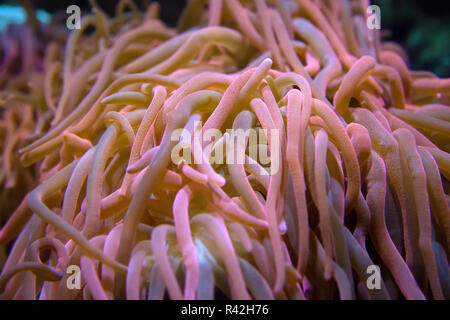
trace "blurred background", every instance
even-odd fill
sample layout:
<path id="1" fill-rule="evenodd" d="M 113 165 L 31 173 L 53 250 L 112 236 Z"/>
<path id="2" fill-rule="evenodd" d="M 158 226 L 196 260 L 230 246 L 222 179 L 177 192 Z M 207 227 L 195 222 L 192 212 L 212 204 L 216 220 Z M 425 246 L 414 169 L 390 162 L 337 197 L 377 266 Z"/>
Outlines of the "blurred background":
<path id="1" fill-rule="evenodd" d="M 371 3 L 379 6 L 381 10 L 381 23 L 384 39 L 396 42 L 405 48 L 410 58 L 411 70 L 429 70 L 441 77 L 450 77 L 450 1 L 422 0 L 372 0 Z M 31 0 L 35 7 L 42 9 L 51 14 L 65 10 L 69 5 L 76 4 L 86 11 L 90 8 L 88 0 Z M 169 25 L 175 25 L 186 1 L 182 0 L 158 0 L 162 9 L 162 20 Z M 96 0 L 111 16 L 114 12 L 117 0 Z M 18 5 L 18 0 L 0 0 L 0 4 Z M 148 1 L 142 0 L 134 0 L 137 4 L 142 6 Z"/>

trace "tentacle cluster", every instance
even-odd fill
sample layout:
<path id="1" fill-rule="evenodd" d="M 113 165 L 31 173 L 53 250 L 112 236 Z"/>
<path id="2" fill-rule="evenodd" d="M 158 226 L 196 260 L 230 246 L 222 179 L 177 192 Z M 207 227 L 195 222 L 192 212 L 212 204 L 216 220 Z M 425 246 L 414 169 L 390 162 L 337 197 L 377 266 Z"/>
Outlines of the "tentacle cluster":
<path id="1" fill-rule="evenodd" d="M 2 150 L 0 160 L 0 223 L 3 224 L 25 196 L 27 192 L 36 186 L 41 171 L 37 164 L 26 169 L 20 162 L 18 150 L 44 133 L 47 129 L 51 119 L 58 88 L 53 82 L 57 79 L 59 52 L 64 45 L 65 37 L 65 32 L 54 23 L 47 25 L 40 24 L 34 15 L 30 15 L 29 23 L 9 24 L 6 29 L 0 32 L 0 145 Z M 26 13 L 34 13 L 31 2 L 23 1 Z M 47 96 L 44 97 L 44 87 L 52 83 L 53 91 L 47 91 Z M 26 202 L 21 207 L 26 206 Z"/>
<path id="2" fill-rule="evenodd" d="M 450 164 L 449 79 L 440 79 L 429 73 L 410 71 L 401 48 L 381 42 L 378 31 L 365 28 L 367 1 L 260 0 L 248 1 L 229 0 L 189 1 L 176 29 L 168 27 L 158 20 L 158 6 L 152 3 L 143 14 L 132 1 L 124 0 L 119 3 L 116 17 L 109 18 L 93 0 L 93 14 L 84 17 L 81 29 L 71 32 L 62 57 L 50 58 L 41 93 L 49 127 L 17 152 L 24 165 L 40 164 L 43 177 L 1 229 L 0 243 L 6 245 L 16 238 L 0 274 L 0 291 L 2 299 L 164 299 L 213 299 L 221 295 L 234 299 L 450 299 L 450 271 L 448 263 L 450 227 L 449 194 Z M 270 163 L 254 157 L 252 135 L 239 142 L 232 132 L 263 132 L 256 146 L 272 156 Z M 67 267 L 73 265 L 81 267 L 82 289 L 69 291 Z M 381 272 L 380 287 L 374 290 L 367 284 L 372 264 Z M 26 113 L 22 112 L 20 126 L 28 126 Z M 83 33 L 90 25 L 96 28 L 89 36 Z M 7 151 L 12 137 L 7 137 L 3 150 Z M 204 138 L 214 128 L 219 135 Z M 173 158 L 182 150 L 188 158 Z M 182 128 L 182 133 L 174 141 L 173 133 Z M 38 107 L 33 99 L 28 106 Z"/>

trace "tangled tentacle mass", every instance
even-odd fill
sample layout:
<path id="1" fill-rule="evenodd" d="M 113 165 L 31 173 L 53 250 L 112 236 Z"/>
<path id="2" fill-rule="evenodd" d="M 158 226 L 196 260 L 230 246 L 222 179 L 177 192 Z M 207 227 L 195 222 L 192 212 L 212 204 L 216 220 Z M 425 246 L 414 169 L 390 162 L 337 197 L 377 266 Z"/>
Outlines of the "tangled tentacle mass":
<path id="1" fill-rule="evenodd" d="M 189 0 L 176 28 L 170 28 L 159 20 L 159 5 L 151 4 L 142 11 L 131 1 L 121 0 L 114 17 L 110 17 L 92 0 L 93 12 L 83 17 L 80 29 L 71 31 L 63 49 L 52 43 L 45 52 L 45 68 L 38 73 L 43 80 L 29 90 L 17 92 L 6 86 L 0 125 L 2 146 L 1 182 L 11 187 L 16 181 L 18 163 L 38 169 L 31 182 L 23 185 L 28 193 L 0 230 L 0 244 L 7 255 L 2 262 L 0 289 L 1 299 L 212 299 L 224 296 L 233 299 L 449 299 L 450 189 L 450 79 L 441 79 L 427 72 L 409 70 L 406 56 L 399 46 L 381 41 L 379 31 L 366 27 L 368 1 L 262 0 Z M 81 287 L 75 290 L 68 285 L 74 265 L 81 270 Z M 17 47 L 4 47 L 1 74 L 7 74 L 8 64 Z"/>

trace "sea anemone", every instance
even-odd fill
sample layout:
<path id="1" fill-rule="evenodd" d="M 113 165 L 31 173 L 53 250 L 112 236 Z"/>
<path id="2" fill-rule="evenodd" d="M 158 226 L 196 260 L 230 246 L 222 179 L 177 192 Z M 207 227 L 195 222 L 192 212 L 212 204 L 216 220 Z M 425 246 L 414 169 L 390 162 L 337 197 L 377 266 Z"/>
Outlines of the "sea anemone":
<path id="1" fill-rule="evenodd" d="M 450 79 L 440 79 L 428 72 L 409 71 L 406 54 L 399 46 L 381 42 L 379 30 L 366 27 L 368 1 L 258 0 L 189 0 L 176 28 L 169 28 L 158 19 L 159 5 L 152 4 L 143 12 L 130 0 L 121 0 L 112 19 L 92 0 L 92 14 L 82 17 L 81 28 L 70 33 L 61 59 L 55 53 L 44 71 L 44 85 L 40 87 L 42 107 L 35 98 L 26 102 L 27 108 L 46 110 L 38 114 L 51 122 L 16 153 L 24 167 L 39 164 L 39 181 L 0 230 L 0 244 L 5 247 L 14 240 L 0 274 L 1 299 L 186 299 L 212 299 L 224 296 L 233 299 L 450 299 L 450 271 L 448 263 L 450 236 L 449 184 L 450 176 L 450 122 L 449 111 Z M 73 265 L 81 268 L 80 288 L 70 287 Z M 371 284 L 371 269 L 379 272 L 379 279 Z M 270 161 L 263 161 L 263 153 L 269 154 Z M 14 138 L 7 136 L 3 148 Z M 7 104 L 14 109 L 14 96 Z M 235 132 L 245 132 L 242 140 Z"/>
<path id="2" fill-rule="evenodd" d="M 46 90 L 46 96 L 43 95 L 45 83 L 51 83 L 50 77 L 54 77 L 58 72 L 57 68 L 50 68 L 52 63 L 60 59 L 58 55 L 65 41 L 65 33 L 54 25 L 47 25 L 41 24 L 35 19 L 30 19 L 30 23 L 18 23 L 8 24 L 5 30 L 0 30 L 0 143 L 2 150 L 0 161 L 0 221 L 2 225 L 22 200 L 23 207 L 27 205 L 23 199 L 27 192 L 36 186 L 39 177 L 44 170 L 40 170 L 37 164 L 26 168 L 20 163 L 19 156 L 17 151 L 44 133 L 48 129 L 48 125 L 53 115 L 55 97 L 50 95 L 51 91 Z M 4 20 L 4 14 L 13 11 L 18 13 L 33 12 L 30 2 L 23 1 L 26 11 L 20 7 L 6 6 L 0 6 L 0 15 Z"/>

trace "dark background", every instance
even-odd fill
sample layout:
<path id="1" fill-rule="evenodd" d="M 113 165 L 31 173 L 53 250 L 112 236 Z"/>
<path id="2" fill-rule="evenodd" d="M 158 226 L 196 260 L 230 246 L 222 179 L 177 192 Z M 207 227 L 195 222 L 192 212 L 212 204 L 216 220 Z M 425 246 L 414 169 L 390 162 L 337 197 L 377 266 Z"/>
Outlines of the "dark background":
<path id="1" fill-rule="evenodd" d="M 450 77 L 450 1 L 426 0 L 372 0 L 371 3 L 380 6 L 381 12 L 381 28 L 391 34 L 387 39 L 397 42 L 405 48 L 410 58 L 411 70 L 431 70 L 441 77 Z M 51 13 L 61 10 L 65 10 L 69 5 L 76 4 L 85 9 L 89 8 L 88 0 L 31 0 L 37 8 L 42 8 Z M 158 0 L 162 8 L 162 20 L 170 25 L 174 26 L 185 3 L 185 0 Z M 116 0 L 97 0 L 100 6 L 112 15 L 115 8 Z M 4 3 L 18 3 L 15 0 L 0 1 Z M 134 0 L 138 5 L 142 4 L 142 0 Z"/>
<path id="2" fill-rule="evenodd" d="M 380 6 L 381 12 L 381 25 L 382 29 L 389 30 L 391 34 L 389 40 L 397 42 L 405 48 L 410 58 L 411 69 L 416 70 L 427 70 L 432 71 L 441 77 L 450 77 L 450 1 L 446 0 L 442 1 L 436 0 L 372 0 L 371 3 Z"/>

